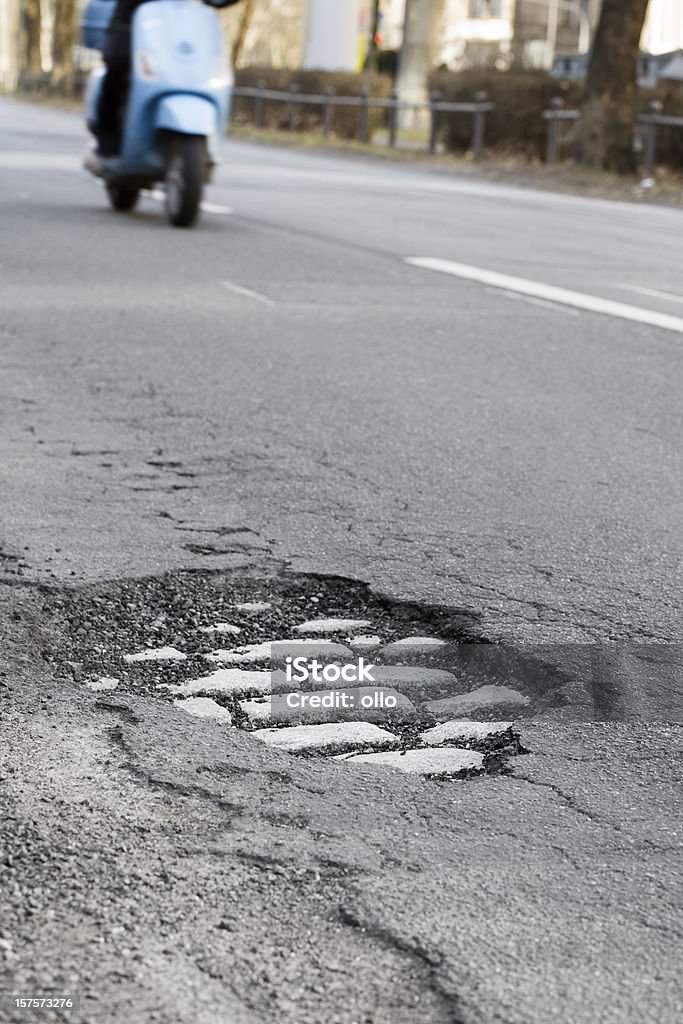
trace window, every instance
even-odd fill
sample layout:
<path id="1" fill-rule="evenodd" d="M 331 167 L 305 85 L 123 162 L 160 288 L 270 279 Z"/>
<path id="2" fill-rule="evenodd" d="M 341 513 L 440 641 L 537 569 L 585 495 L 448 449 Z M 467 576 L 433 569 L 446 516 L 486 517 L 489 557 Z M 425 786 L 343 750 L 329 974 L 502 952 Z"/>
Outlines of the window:
<path id="1" fill-rule="evenodd" d="M 469 9 L 469 14 L 470 18 L 496 17 L 501 17 L 502 11 L 502 0 L 470 0 Z"/>

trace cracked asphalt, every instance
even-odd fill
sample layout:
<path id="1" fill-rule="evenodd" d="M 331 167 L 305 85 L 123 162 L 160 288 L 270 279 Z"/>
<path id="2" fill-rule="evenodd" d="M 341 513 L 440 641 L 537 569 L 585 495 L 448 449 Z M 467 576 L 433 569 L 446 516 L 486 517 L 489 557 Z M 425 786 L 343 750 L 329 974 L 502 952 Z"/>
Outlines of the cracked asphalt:
<path id="1" fill-rule="evenodd" d="M 497 290 L 408 267 L 406 256 L 444 257 L 672 313 L 679 284 L 682 212 L 549 195 L 354 161 L 232 143 L 210 198 L 233 213 L 208 213 L 195 233 L 173 232 L 151 199 L 125 218 L 108 212 L 102 192 L 77 169 L 84 140 L 77 116 L 0 98 L 0 367 L 2 375 L 0 578 L 0 990 L 79 990 L 84 1022 L 346 1024 L 677 1024 L 683 1016 L 680 970 L 681 855 L 680 792 L 683 707 L 680 666 L 681 336 L 606 316 L 526 303 Z M 574 667 L 587 694 L 595 667 L 589 642 L 612 643 L 610 700 L 596 692 L 584 717 L 620 719 L 602 723 L 548 714 L 520 726 L 525 753 L 503 775 L 439 784 L 349 765 L 302 761 L 134 692 L 99 695 L 56 673 L 49 657 L 60 632 L 43 610 L 45 592 L 182 570 L 216 569 L 242 580 L 290 572 L 348 576 L 392 597 L 460 609 L 492 641 L 547 644 L 552 667 Z M 649 659 L 632 653 L 640 645 L 667 652 Z M 641 285 L 666 296 L 643 298 Z"/>

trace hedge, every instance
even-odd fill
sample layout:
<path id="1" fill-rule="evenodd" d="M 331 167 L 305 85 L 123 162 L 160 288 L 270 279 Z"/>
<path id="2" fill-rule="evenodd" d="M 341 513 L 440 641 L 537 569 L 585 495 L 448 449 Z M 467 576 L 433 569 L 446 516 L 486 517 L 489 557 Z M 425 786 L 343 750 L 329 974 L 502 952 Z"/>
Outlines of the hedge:
<path id="1" fill-rule="evenodd" d="M 462 72 L 434 71 L 429 80 L 430 91 L 437 90 L 444 101 L 471 102 L 477 92 L 486 92 L 496 108 L 487 115 L 485 139 L 486 149 L 499 155 L 514 154 L 532 160 L 544 160 L 548 125 L 541 115 L 555 96 L 562 96 L 568 109 L 580 105 L 583 82 L 557 80 L 544 71 L 500 71 L 489 69 L 473 69 Z M 365 77 L 355 74 L 281 70 L 266 68 L 243 68 L 236 73 L 236 84 L 254 87 L 262 79 L 270 89 L 287 91 L 294 83 L 302 93 L 323 94 L 331 86 L 339 96 L 360 96 L 366 86 Z M 441 114 L 438 139 L 449 152 L 466 152 L 471 146 L 472 124 L 470 115 Z M 656 90 L 639 90 L 639 112 L 646 112 L 651 99 L 661 99 L 665 113 L 683 116 L 683 83 L 661 84 Z M 678 168 L 683 167 L 683 128 L 662 128 L 658 130 L 657 158 L 659 163 Z M 356 138 L 358 130 L 358 108 L 335 107 L 333 117 L 333 135 L 343 139 Z M 264 125 L 271 128 L 284 129 L 288 127 L 288 109 L 286 103 L 267 100 L 264 105 Z M 301 105 L 296 118 L 296 127 L 300 130 L 320 130 L 322 123 L 322 107 Z M 375 97 L 388 97 L 393 87 L 392 75 L 375 73 L 370 80 L 370 94 Z M 244 124 L 253 121 L 254 101 L 250 98 L 234 97 L 234 118 Z M 387 124 L 387 111 L 371 110 L 369 117 L 370 132 Z M 571 156 L 571 125 L 565 125 L 563 132 L 568 141 L 562 155 Z"/>
<path id="2" fill-rule="evenodd" d="M 388 97 L 392 88 L 392 79 L 385 75 L 373 75 L 368 83 L 364 77 L 353 73 L 332 73 L 317 71 L 301 71 L 279 70 L 249 67 L 236 71 L 236 86 L 256 87 L 260 81 L 266 81 L 268 89 L 288 92 L 291 85 L 296 85 L 301 93 L 323 95 L 328 87 L 332 87 L 339 96 L 360 97 L 369 83 L 369 94 L 374 97 Z M 336 106 L 333 113 L 332 129 L 335 136 L 345 140 L 357 137 L 359 112 L 357 107 Z M 287 129 L 289 122 L 288 105 L 281 101 L 265 100 L 264 105 L 264 127 L 278 129 Z M 319 130 L 322 125 L 322 106 L 307 105 L 299 106 L 295 120 L 295 128 L 300 131 Z M 233 103 L 233 119 L 240 123 L 253 122 L 255 105 L 252 98 L 235 96 Z M 369 133 L 386 124 L 386 111 L 370 109 L 368 119 Z"/>

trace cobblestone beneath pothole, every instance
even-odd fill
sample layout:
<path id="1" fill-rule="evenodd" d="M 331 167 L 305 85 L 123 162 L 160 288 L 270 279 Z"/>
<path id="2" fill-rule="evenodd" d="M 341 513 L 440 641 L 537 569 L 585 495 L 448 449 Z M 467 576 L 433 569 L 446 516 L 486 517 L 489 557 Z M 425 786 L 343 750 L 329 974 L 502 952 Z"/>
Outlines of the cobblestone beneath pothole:
<path id="1" fill-rule="evenodd" d="M 430 669 L 419 666 L 392 666 L 376 665 L 372 671 L 373 678 L 378 686 L 392 687 L 400 692 L 405 694 L 413 699 L 423 698 L 440 694 L 457 692 L 460 687 L 458 680 L 453 674 L 444 670 Z"/>
<path id="2" fill-rule="evenodd" d="M 451 741 L 455 741 L 463 743 L 479 742 L 511 733 L 513 723 L 509 721 L 487 722 L 457 720 L 446 722 L 424 731 L 420 735 L 420 741 L 429 746 L 434 746 Z"/>
<path id="3" fill-rule="evenodd" d="M 245 613 L 249 615 L 262 613 L 271 610 L 273 605 L 269 602 L 242 602 L 234 605 L 235 610 Z"/>
<path id="4" fill-rule="evenodd" d="M 418 654 L 434 654 L 446 646 L 446 641 L 437 638 L 425 637 L 408 637 L 391 642 L 380 649 L 379 656 L 385 661 L 393 662 L 398 661 L 402 662 Z"/>
<path id="5" fill-rule="evenodd" d="M 344 687 L 342 691 L 323 690 L 307 692 L 300 696 L 296 690 L 296 703 L 289 701 L 288 694 L 279 694 L 268 697 L 240 701 L 240 708 L 250 722 L 268 722 L 274 725 L 317 724 L 350 721 L 368 721 L 376 723 L 418 721 L 420 717 L 416 708 L 408 698 L 392 689 L 384 688 L 380 691 L 374 687 Z M 379 691 L 385 706 L 367 706 L 365 701 L 375 701 Z M 348 698 L 347 707 L 330 698 L 337 696 L 340 700 Z"/>
<path id="6" fill-rule="evenodd" d="M 484 767 L 484 755 L 479 752 L 451 747 L 447 748 L 431 748 L 358 754 L 340 755 L 335 758 L 349 764 L 391 768 L 405 773 L 436 776 L 446 776 L 481 771 Z"/>
<path id="7" fill-rule="evenodd" d="M 197 717 L 211 719 L 229 726 L 232 724 L 232 716 L 228 709 L 224 708 L 209 697 L 190 697 L 186 699 L 174 701 L 174 705 L 183 711 Z"/>
<path id="8" fill-rule="evenodd" d="M 60 638 L 63 648 L 53 662 L 66 674 L 94 689 L 105 679 L 117 679 L 117 688 L 174 702 L 184 714 L 213 720 L 219 725 L 248 730 L 268 746 L 294 755 L 331 757 L 342 753 L 354 755 L 349 763 L 381 764 L 375 756 L 391 751 L 402 758 L 399 770 L 453 776 L 500 769 L 506 757 L 518 752 L 506 722 L 502 734 L 476 722 L 452 723 L 450 719 L 492 718 L 492 710 L 525 711 L 531 698 L 512 687 L 480 685 L 479 665 L 500 664 L 486 645 L 463 648 L 463 616 L 453 609 L 426 609 L 377 597 L 361 584 L 313 577 L 237 581 L 225 575 L 191 573 L 120 584 L 103 584 L 60 595 L 55 599 L 68 625 Z M 288 680 L 283 670 L 287 656 L 318 660 L 323 665 L 358 665 L 361 656 L 372 669 L 375 685 L 325 678 L 303 684 Z M 323 699 L 340 691 L 354 699 L 351 707 L 324 706 Z M 396 707 L 362 705 L 361 697 L 377 698 L 378 693 L 395 699 Z M 295 692 L 310 699 L 304 706 L 288 703 L 287 694 Z M 471 670 L 476 649 L 484 655 Z M 219 637 L 228 641 L 223 650 L 216 642 Z M 428 752 L 444 751 L 431 761 Z M 447 770 L 431 770 L 447 762 Z M 360 755 L 376 758 L 363 763 Z"/>
<path id="9" fill-rule="evenodd" d="M 325 634 L 359 630 L 371 626 L 370 620 L 331 618 L 326 619 L 320 619 L 310 620 L 295 626 L 294 632 L 304 635 L 311 634 Z"/>
<path id="10" fill-rule="evenodd" d="M 188 696 L 193 695 L 211 693 L 245 694 L 250 693 L 267 694 L 271 692 L 273 672 L 265 670 L 219 669 L 209 674 L 177 685 L 159 684 L 159 688 L 168 690 L 171 694 Z"/>
<path id="11" fill-rule="evenodd" d="M 225 622 L 221 622 L 211 626 L 205 626 L 199 627 L 199 632 L 207 634 L 220 634 L 237 635 L 241 633 L 241 627 Z"/>
<path id="12" fill-rule="evenodd" d="M 378 635 L 362 635 L 346 638 L 346 642 L 355 654 L 365 654 L 376 651 L 382 646 L 382 638 Z"/>
<path id="13" fill-rule="evenodd" d="M 270 729 L 254 730 L 252 736 L 272 747 L 292 753 L 314 753 L 326 755 L 352 751 L 360 752 L 365 748 L 371 748 L 375 750 L 398 747 L 400 742 L 396 735 L 373 724 L 366 722 L 346 722 L 296 726 L 284 729 Z"/>
<path id="14" fill-rule="evenodd" d="M 269 662 L 271 655 L 271 643 L 267 641 L 256 644 L 249 644 L 229 649 L 218 649 L 204 655 L 205 660 L 219 664 L 253 664 Z"/>
<path id="15" fill-rule="evenodd" d="M 529 698 L 520 692 L 504 686 L 488 685 L 473 691 L 426 702 L 422 705 L 422 709 L 438 718 L 451 718 L 466 717 L 473 714 L 490 714 L 501 710 L 518 711 L 529 705 Z"/>
<path id="16" fill-rule="evenodd" d="M 99 679 L 87 681 L 86 684 L 88 688 L 95 692 L 105 692 L 115 690 L 119 684 L 119 679 L 112 677 L 100 677 Z"/>
<path id="17" fill-rule="evenodd" d="M 140 652 L 125 654 L 123 660 L 129 664 L 145 662 L 182 661 L 187 660 L 187 655 L 173 647 L 167 646 L 149 649 Z"/>
<path id="18" fill-rule="evenodd" d="M 296 639 L 273 640 L 231 649 L 218 649 L 205 655 L 206 660 L 221 664 L 257 664 L 261 663 L 284 664 L 287 658 L 302 657 L 310 660 L 315 658 L 327 663 L 339 660 L 347 661 L 353 658 L 353 651 L 344 645 L 325 639 L 303 638 Z"/>

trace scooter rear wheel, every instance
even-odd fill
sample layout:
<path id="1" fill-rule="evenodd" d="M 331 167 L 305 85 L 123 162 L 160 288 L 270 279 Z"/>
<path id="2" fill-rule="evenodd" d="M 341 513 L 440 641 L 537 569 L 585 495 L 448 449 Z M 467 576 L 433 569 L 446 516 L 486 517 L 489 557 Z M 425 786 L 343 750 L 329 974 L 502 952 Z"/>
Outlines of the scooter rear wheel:
<path id="1" fill-rule="evenodd" d="M 133 210 L 137 203 L 139 196 L 140 190 L 137 188 L 114 183 L 107 183 L 107 191 L 112 208 L 118 211 L 129 211 Z"/>
<path id="2" fill-rule="evenodd" d="M 166 213 L 171 224 L 180 227 L 188 227 L 195 223 L 199 212 L 203 188 L 205 165 L 205 144 L 203 138 L 183 135 L 175 138 L 170 146 L 165 178 L 166 200 Z"/>

